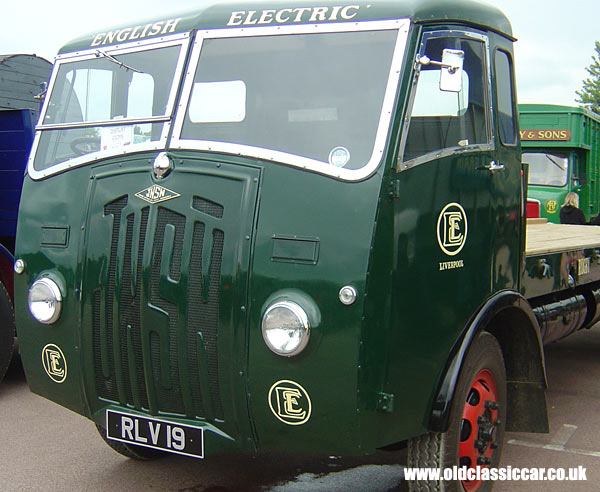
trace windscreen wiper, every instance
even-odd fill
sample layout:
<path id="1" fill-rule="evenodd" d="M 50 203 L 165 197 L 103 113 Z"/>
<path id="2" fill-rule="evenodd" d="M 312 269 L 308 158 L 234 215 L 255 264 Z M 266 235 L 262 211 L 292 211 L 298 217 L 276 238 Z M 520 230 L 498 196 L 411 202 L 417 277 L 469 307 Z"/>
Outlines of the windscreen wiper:
<path id="1" fill-rule="evenodd" d="M 549 160 L 562 171 L 565 171 L 565 168 L 562 167 L 561 163 L 558 163 L 560 162 L 554 160 L 549 154 L 547 154 L 545 155 L 548 160 Z"/>
<path id="2" fill-rule="evenodd" d="M 96 53 L 96 57 L 103 57 L 125 69 L 133 71 L 139 73 L 143 73 L 142 71 L 125 64 L 117 59 L 113 56 L 99 49 L 97 49 L 95 55 Z"/>

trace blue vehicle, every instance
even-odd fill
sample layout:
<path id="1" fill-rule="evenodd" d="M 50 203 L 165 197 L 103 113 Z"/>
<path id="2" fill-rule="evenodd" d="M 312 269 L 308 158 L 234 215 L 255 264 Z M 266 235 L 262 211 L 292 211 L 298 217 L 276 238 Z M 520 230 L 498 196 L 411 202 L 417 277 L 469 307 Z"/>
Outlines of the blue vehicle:
<path id="1" fill-rule="evenodd" d="M 12 358 L 15 342 L 15 331 L 13 307 L 13 266 L 17 216 L 24 173 L 39 113 L 40 104 L 53 65 L 45 59 L 32 55 L 0 55 L 0 382 L 4 376 Z"/>

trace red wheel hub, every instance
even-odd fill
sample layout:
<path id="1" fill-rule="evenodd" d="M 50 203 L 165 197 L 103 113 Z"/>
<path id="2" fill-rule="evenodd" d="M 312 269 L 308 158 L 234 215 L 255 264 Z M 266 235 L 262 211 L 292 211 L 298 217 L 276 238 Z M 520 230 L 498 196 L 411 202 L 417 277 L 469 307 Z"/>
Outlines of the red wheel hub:
<path id="1" fill-rule="evenodd" d="M 481 467 L 489 467 L 495 450 L 499 446 L 496 442 L 496 427 L 501 424 L 498 418 L 499 414 L 498 396 L 495 378 L 489 370 L 483 369 L 475 376 L 468 391 L 463 412 L 460 434 L 459 455 L 459 466 L 474 469 Z M 462 481 L 463 486 L 467 492 L 477 491 L 482 484 L 482 480 Z"/>

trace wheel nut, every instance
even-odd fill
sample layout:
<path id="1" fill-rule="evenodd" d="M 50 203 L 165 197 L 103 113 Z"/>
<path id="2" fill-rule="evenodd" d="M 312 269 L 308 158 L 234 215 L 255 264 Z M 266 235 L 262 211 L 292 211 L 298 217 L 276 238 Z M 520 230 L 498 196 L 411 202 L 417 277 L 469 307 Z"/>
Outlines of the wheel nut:
<path id="1" fill-rule="evenodd" d="M 499 408 L 499 406 L 497 402 L 491 401 L 486 401 L 485 404 L 485 408 L 487 408 L 493 410 L 498 410 Z"/>

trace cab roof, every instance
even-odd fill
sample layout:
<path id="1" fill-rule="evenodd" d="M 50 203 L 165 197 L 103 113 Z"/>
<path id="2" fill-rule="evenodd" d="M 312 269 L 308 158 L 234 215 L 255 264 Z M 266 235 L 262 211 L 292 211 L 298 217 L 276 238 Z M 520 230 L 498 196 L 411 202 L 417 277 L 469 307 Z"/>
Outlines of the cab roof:
<path id="1" fill-rule="evenodd" d="M 350 22 L 407 18 L 418 24 L 449 23 L 459 23 L 497 32 L 512 39 L 512 30 L 509 20 L 498 8 L 477 0 L 395 0 L 343 1 L 327 0 L 317 2 L 272 0 L 274 1 L 253 1 L 217 2 L 204 8 L 142 21 L 133 21 L 123 25 L 96 31 L 73 40 L 60 50 L 61 54 L 152 38 L 170 34 L 188 32 L 198 29 L 212 29 L 266 26 L 275 26 L 340 22 Z"/>

